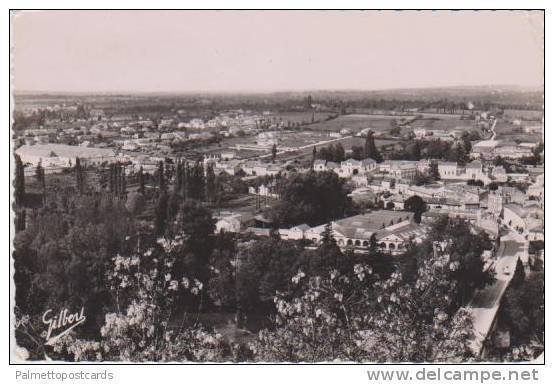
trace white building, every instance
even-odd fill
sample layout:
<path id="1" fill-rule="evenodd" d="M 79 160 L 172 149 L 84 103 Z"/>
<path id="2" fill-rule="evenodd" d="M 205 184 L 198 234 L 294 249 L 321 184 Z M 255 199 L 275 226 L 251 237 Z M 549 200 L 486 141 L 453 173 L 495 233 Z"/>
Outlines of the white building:
<path id="1" fill-rule="evenodd" d="M 104 162 L 116 162 L 116 155 L 114 151 L 110 149 L 88 147 L 74 146 L 62 144 L 41 144 L 39 145 L 23 145 L 14 151 L 19 156 L 24 164 L 27 163 L 36 166 L 41 162 L 44 167 L 52 166 L 53 167 L 69 167 L 75 164 L 77 158 L 79 158 L 82 164 L 100 164 Z"/>

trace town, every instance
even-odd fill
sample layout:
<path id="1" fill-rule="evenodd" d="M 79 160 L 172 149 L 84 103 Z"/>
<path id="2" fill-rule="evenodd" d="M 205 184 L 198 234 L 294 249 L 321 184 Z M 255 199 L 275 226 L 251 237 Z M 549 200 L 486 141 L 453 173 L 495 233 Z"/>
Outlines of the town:
<path id="1" fill-rule="evenodd" d="M 369 264 L 373 273 L 384 277 L 400 273 L 414 280 L 427 251 L 438 256 L 462 251 L 458 242 L 470 241 L 456 263 L 465 263 L 465 274 L 457 275 L 463 290 L 447 307 L 452 313 L 465 311 L 471 315 L 474 337 L 464 354 L 487 360 L 533 357 L 541 352 L 540 336 L 527 334 L 513 325 L 514 300 L 529 280 L 538 292 L 544 261 L 544 118 L 541 110 L 520 107 L 522 95 L 515 93 L 513 103 L 491 102 L 487 90 L 475 89 L 452 101 L 435 101 L 430 95 L 393 102 L 367 94 L 286 94 L 219 96 L 174 95 L 126 96 L 16 95 L 14 126 L 16 228 L 23 244 L 15 250 L 49 258 L 59 253 L 75 261 L 52 261 L 63 270 L 81 273 L 106 270 L 105 262 L 88 260 L 78 261 L 70 254 L 79 249 L 101 253 L 95 258 L 105 259 L 110 252 L 136 252 L 150 242 L 187 236 L 184 260 L 173 262 L 196 273 L 196 287 L 207 302 L 199 314 L 227 340 L 236 343 L 241 360 L 252 353 L 245 346 L 266 323 L 274 295 L 307 272 L 320 273 L 330 267 L 342 270 L 349 265 Z M 80 296 L 80 303 L 102 308 L 101 291 Z M 26 260 L 27 268 L 51 279 L 58 273 Z M 197 298 L 178 297 L 178 311 L 186 311 L 198 304 Z M 71 227 L 95 231 L 79 241 Z M 16 275 L 16 284 L 26 282 L 27 277 Z M 68 287 L 59 287 L 59 296 L 65 297 Z"/>

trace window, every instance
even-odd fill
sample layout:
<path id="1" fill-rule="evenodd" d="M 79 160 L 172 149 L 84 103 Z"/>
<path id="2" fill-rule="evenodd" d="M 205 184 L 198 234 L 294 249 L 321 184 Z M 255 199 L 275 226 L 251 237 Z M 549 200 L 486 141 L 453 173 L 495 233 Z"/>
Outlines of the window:
<path id="1" fill-rule="evenodd" d="M 393 250 L 394 249 L 396 248 L 394 243 L 390 243 L 389 245 L 389 249 Z"/>
<path id="2" fill-rule="evenodd" d="M 360 240 L 356 240 L 355 243 L 356 246 L 360 246 L 361 245 Z"/>

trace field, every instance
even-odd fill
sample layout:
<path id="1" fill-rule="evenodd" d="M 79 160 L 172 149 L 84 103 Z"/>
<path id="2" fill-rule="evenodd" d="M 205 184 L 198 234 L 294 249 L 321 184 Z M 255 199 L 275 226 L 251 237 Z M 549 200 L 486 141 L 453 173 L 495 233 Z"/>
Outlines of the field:
<path id="1" fill-rule="evenodd" d="M 402 122 L 402 119 L 410 120 L 414 116 L 401 116 L 374 115 L 354 114 L 343 115 L 331 120 L 308 125 L 304 128 L 315 131 L 337 132 L 344 128 L 349 129 L 355 134 L 366 128 L 370 128 L 376 132 L 385 132 L 391 129 L 391 121 L 395 119 L 399 122 Z"/>
<path id="2" fill-rule="evenodd" d="M 424 118 L 415 120 L 410 124 L 412 128 L 440 129 L 448 130 L 446 131 L 457 129 L 466 130 L 474 128 L 477 128 L 474 120 L 462 120 L 458 118 L 446 117 L 448 118 L 440 117 L 426 117 Z"/>
<path id="3" fill-rule="evenodd" d="M 282 119 L 285 123 L 287 122 L 305 124 L 310 124 L 312 121 L 312 111 L 304 111 L 302 112 L 279 112 L 274 115 L 279 119 Z M 329 112 L 323 112 L 315 111 L 313 115 L 314 121 L 317 122 L 317 121 L 321 122 L 334 115 L 333 113 Z"/>
<path id="4" fill-rule="evenodd" d="M 514 125 L 512 123 L 504 121 L 499 121 L 494 129 L 497 133 L 497 139 L 501 140 L 505 140 L 525 142 L 538 142 L 542 140 L 542 135 L 539 133 L 526 133 L 522 127 Z"/>

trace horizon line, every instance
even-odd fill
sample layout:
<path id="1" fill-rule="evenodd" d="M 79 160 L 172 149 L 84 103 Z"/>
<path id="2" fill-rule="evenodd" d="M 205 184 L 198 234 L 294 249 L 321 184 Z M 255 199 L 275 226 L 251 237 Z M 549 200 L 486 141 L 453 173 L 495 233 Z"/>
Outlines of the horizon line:
<path id="1" fill-rule="evenodd" d="M 545 83 L 541 84 L 483 84 L 461 85 L 418 86 L 367 89 L 369 88 L 321 88 L 258 90 L 160 90 L 156 91 L 140 90 L 95 90 L 91 91 L 81 90 L 32 90 L 28 89 L 16 90 L 11 90 L 13 95 L 26 93 L 27 94 L 99 94 L 107 95 L 136 94 L 152 95 L 161 94 L 262 94 L 296 93 L 315 92 L 373 92 L 394 91 L 417 90 L 436 90 L 452 88 L 506 88 L 539 89 L 544 90 Z"/>

